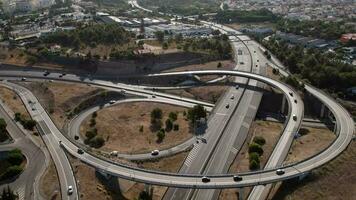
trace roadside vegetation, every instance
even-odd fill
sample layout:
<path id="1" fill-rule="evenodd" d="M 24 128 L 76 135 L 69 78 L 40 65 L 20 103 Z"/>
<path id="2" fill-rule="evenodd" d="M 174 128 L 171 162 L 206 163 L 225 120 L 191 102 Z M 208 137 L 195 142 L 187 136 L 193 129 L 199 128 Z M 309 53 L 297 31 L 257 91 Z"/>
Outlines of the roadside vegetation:
<path id="1" fill-rule="evenodd" d="M 95 148 L 99 148 L 103 146 L 105 143 L 105 141 L 103 137 L 102 136 L 98 136 L 98 134 L 96 126 L 96 120 L 97 114 L 98 113 L 94 112 L 91 117 L 89 125 L 90 127 L 89 131 L 88 129 L 85 134 L 86 138 L 84 141 L 85 144 L 90 146 L 91 147 Z"/>
<path id="2" fill-rule="evenodd" d="M 15 117 L 14 119 L 16 122 L 20 122 L 21 124 L 25 129 L 33 131 L 35 126 L 36 126 L 37 122 L 36 121 L 32 119 L 28 119 L 23 115 L 20 113 L 15 113 Z"/>
<path id="3" fill-rule="evenodd" d="M 6 129 L 7 124 L 6 123 L 4 119 L 2 118 L 0 118 L 0 142 L 3 142 L 8 140 L 9 138 L 9 136 Z"/>
<path id="4" fill-rule="evenodd" d="M 253 138 L 253 142 L 249 144 L 248 152 L 249 154 L 249 166 L 250 170 L 255 170 L 260 169 L 260 158 L 264 152 L 262 147 L 266 142 L 266 140 L 261 136 L 256 136 Z"/>
<path id="5" fill-rule="evenodd" d="M 21 150 L 18 149 L 14 149 L 10 151 L 5 153 L 5 154 L 1 161 L 0 174 L 0 181 L 6 180 L 15 177 L 20 174 L 23 170 L 23 164 L 25 160 L 24 156 L 22 154 Z"/>
<path id="6" fill-rule="evenodd" d="M 170 112 L 168 117 L 165 122 L 165 127 L 163 127 L 162 119 L 163 117 L 162 111 L 160 108 L 156 108 L 151 111 L 151 124 L 150 128 L 152 132 L 156 132 L 157 139 L 157 143 L 161 143 L 165 137 L 166 133 L 166 132 L 177 131 L 179 130 L 179 124 L 175 124 L 176 121 L 178 117 L 178 113 L 176 112 Z M 143 127 L 141 125 L 140 130 L 141 133 L 143 128 Z"/>
<path id="7" fill-rule="evenodd" d="M 241 23 L 252 22 L 267 22 L 267 21 L 271 22 L 275 22 L 280 18 L 274 14 L 270 11 L 266 9 L 261 9 L 259 10 L 253 10 L 249 11 L 243 10 L 229 10 L 219 11 L 215 17 L 215 18 L 218 22 L 219 23 L 233 23 L 237 22 Z"/>
<path id="8" fill-rule="evenodd" d="M 4 188 L 0 195 L 0 200 L 16 200 L 18 199 L 18 195 L 14 193 L 14 192 L 9 186 L 5 188 Z"/>
<path id="9" fill-rule="evenodd" d="M 356 85 L 356 72 L 353 66 L 342 62 L 335 54 L 326 52 L 326 54 L 316 49 L 305 49 L 300 46 L 290 46 L 286 43 L 272 38 L 270 40 L 263 43 L 265 47 L 271 51 L 283 64 L 287 66 L 288 70 L 297 77 L 306 81 L 317 87 L 342 96 L 346 93 L 346 89 Z M 288 81 L 294 85 L 295 81 L 292 76 Z"/>

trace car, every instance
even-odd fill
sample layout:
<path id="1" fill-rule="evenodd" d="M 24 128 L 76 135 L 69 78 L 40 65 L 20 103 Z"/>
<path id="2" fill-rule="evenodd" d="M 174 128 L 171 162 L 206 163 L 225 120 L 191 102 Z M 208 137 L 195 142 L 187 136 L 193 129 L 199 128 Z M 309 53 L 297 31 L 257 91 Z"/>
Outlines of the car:
<path id="1" fill-rule="evenodd" d="M 62 78 L 64 76 L 61 74 L 60 73 L 59 78 Z"/>
<path id="2" fill-rule="evenodd" d="M 84 151 L 83 150 L 79 148 L 77 151 L 78 154 L 84 154 Z"/>
<path id="3" fill-rule="evenodd" d="M 294 102 L 297 103 L 297 100 L 295 98 Z"/>
<path id="4" fill-rule="evenodd" d="M 244 63 L 245 62 L 240 62 L 240 65 L 243 65 Z"/>
<path id="5" fill-rule="evenodd" d="M 285 173 L 283 169 L 277 169 L 276 172 L 277 175 L 283 175 Z"/>
<path id="6" fill-rule="evenodd" d="M 229 108 L 229 104 L 226 104 L 225 108 L 226 106 L 227 110 Z"/>
<path id="7" fill-rule="evenodd" d="M 159 150 L 153 150 L 151 153 L 152 157 L 153 156 L 159 155 Z"/>
<path id="8" fill-rule="evenodd" d="M 234 174 L 233 179 L 235 182 L 242 181 L 243 179 L 241 176 L 235 175 Z"/>
<path id="9" fill-rule="evenodd" d="M 73 186 L 69 185 L 68 188 L 67 192 L 69 196 L 70 195 L 73 194 Z"/>
<path id="10" fill-rule="evenodd" d="M 237 85 L 236 84 L 235 89 L 239 89 L 239 85 Z"/>
<path id="11" fill-rule="evenodd" d="M 122 93 L 126 93 L 126 90 L 122 89 L 121 92 Z"/>
<path id="12" fill-rule="evenodd" d="M 231 95 L 230 99 L 234 99 L 234 95 Z"/>
<path id="13" fill-rule="evenodd" d="M 59 142 L 59 146 L 63 146 L 61 139 Z"/>
<path id="14" fill-rule="evenodd" d="M 256 53 L 256 51 L 253 52 Z"/>
<path id="15" fill-rule="evenodd" d="M 35 111 L 37 109 L 33 107 L 32 110 L 33 111 Z"/>
<path id="16" fill-rule="evenodd" d="M 257 62 L 259 62 L 259 59 L 257 59 Z"/>
<path id="17" fill-rule="evenodd" d="M 20 80 L 25 81 L 26 81 L 26 78 L 24 77 Z"/>
<path id="18" fill-rule="evenodd" d="M 113 104 L 117 102 L 114 100 L 110 100 L 110 102 L 108 103 Z"/>
<path id="19" fill-rule="evenodd" d="M 203 177 L 202 178 L 202 182 L 205 183 L 206 183 L 210 182 L 210 178 L 209 178 L 205 176 Z"/>
<path id="20" fill-rule="evenodd" d="M 118 151 L 113 151 L 109 153 L 111 154 L 109 155 L 113 156 L 117 156 L 118 155 Z"/>
<path id="21" fill-rule="evenodd" d="M 152 98 L 156 98 L 156 96 L 154 95 L 152 95 Z"/>
<path id="22" fill-rule="evenodd" d="M 256 66 L 257 67 L 258 67 L 257 63 Z"/>
<path id="23" fill-rule="evenodd" d="M 46 76 L 48 76 L 50 73 L 51 72 L 45 71 L 43 75 Z"/>
<path id="24" fill-rule="evenodd" d="M 30 100 L 28 100 L 28 103 L 31 104 L 33 102 Z"/>
<path id="25" fill-rule="evenodd" d="M 293 93 L 291 92 L 289 92 L 289 95 L 293 97 Z"/>
<path id="26" fill-rule="evenodd" d="M 62 73 L 62 76 L 65 76 L 66 74 L 67 73 Z"/>
<path id="27" fill-rule="evenodd" d="M 297 119 L 297 117 L 294 113 L 292 117 L 295 122 Z"/>
<path id="28" fill-rule="evenodd" d="M 49 82 L 52 82 L 50 83 L 55 82 L 53 80 L 49 80 Z"/>

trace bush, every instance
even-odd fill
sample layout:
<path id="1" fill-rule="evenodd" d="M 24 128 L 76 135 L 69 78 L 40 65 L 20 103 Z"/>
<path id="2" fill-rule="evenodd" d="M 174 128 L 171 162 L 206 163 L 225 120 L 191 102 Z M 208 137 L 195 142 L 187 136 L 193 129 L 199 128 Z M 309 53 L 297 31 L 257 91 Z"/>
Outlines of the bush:
<path id="1" fill-rule="evenodd" d="M 23 169 L 19 166 L 15 165 L 16 166 L 11 166 L 8 168 L 7 168 L 5 172 L 1 175 L 0 180 L 3 180 L 8 179 L 14 177 L 18 175 L 22 172 Z"/>
<path id="2" fill-rule="evenodd" d="M 158 143 L 162 142 L 165 137 L 165 133 L 164 130 L 161 130 L 157 132 L 157 142 L 160 142 Z"/>
<path id="3" fill-rule="evenodd" d="M 90 127 L 94 127 L 96 125 L 96 121 L 95 118 L 91 118 L 90 121 L 90 125 L 89 123 Z"/>
<path id="4" fill-rule="evenodd" d="M 139 129 L 140 132 L 143 132 L 143 126 L 141 125 Z"/>
<path id="5" fill-rule="evenodd" d="M 23 125 L 25 129 L 32 130 L 33 130 L 37 123 L 35 120 L 29 119 L 31 120 L 24 120 L 22 124 Z"/>
<path id="6" fill-rule="evenodd" d="M 261 136 L 255 136 L 253 140 L 253 142 L 258 144 L 262 146 L 266 143 L 265 139 Z"/>
<path id="7" fill-rule="evenodd" d="M 105 143 L 105 139 L 104 141 L 103 137 L 99 136 L 97 136 L 93 138 L 88 141 L 90 146 L 94 148 L 98 148 L 102 147 Z"/>
<path id="8" fill-rule="evenodd" d="M 151 120 L 154 119 L 162 119 L 162 114 L 163 116 L 162 111 L 160 108 L 156 108 L 152 110 L 151 113 Z"/>
<path id="9" fill-rule="evenodd" d="M 260 155 L 258 153 L 254 152 L 252 153 L 250 153 L 249 156 L 249 160 L 250 162 L 254 160 L 259 163 L 260 161 Z"/>
<path id="10" fill-rule="evenodd" d="M 13 153 L 10 152 L 7 157 L 8 162 L 12 165 L 20 165 L 22 163 L 24 159 L 22 154 L 20 153 L 15 152 Z"/>
<path id="11" fill-rule="evenodd" d="M 300 128 L 299 133 L 301 136 L 306 135 L 309 133 L 309 130 L 305 128 Z"/>
<path id="12" fill-rule="evenodd" d="M 152 198 L 149 194 L 149 193 L 145 191 L 141 191 L 143 192 L 140 192 L 138 199 L 139 200 L 152 200 Z"/>
<path id="13" fill-rule="evenodd" d="M 174 131 L 178 131 L 179 129 L 179 124 L 174 124 L 173 129 Z"/>
<path id="14" fill-rule="evenodd" d="M 176 112 L 170 112 L 169 114 L 169 118 L 172 122 L 176 121 L 178 116 Z"/>
<path id="15" fill-rule="evenodd" d="M 172 130 L 173 126 L 173 124 L 171 120 L 169 119 L 168 118 L 165 122 L 165 130 L 168 132 Z"/>
<path id="16" fill-rule="evenodd" d="M 17 113 L 19 112 L 15 113 L 15 115 L 14 120 L 17 121 L 21 121 L 21 113 Z"/>
<path id="17" fill-rule="evenodd" d="M 249 164 L 250 171 L 251 170 L 256 170 L 260 168 L 260 163 L 255 160 L 252 160 Z"/>
<path id="18" fill-rule="evenodd" d="M 195 120 L 197 120 L 201 118 L 206 118 L 207 114 L 207 112 L 203 106 L 201 105 L 197 105 L 192 108 L 188 109 L 188 112 L 187 117 L 193 125 L 195 122 Z"/>
<path id="19" fill-rule="evenodd" d="M 263 153 L 263 149 L 262 148 L 259 144 L 255 143 L 251 143 L 249 146 L 249 153 L 251 153 L 255 152 L 259 154 L 260 155 L 264 154 Z"/>
<path id="20" fill-rule="evenodd" d="M 92 118 L 96 118 L 97 116 L 97 112 L 93 112 L 92 114 Z"/>
<path id="21" fill-rule="evenodd" d="M 92 130 L 90 130 L 86 132 L 85 135 L 88 139 L 90 139 L 94 138 L 97 134 L 97 132 Z"/>

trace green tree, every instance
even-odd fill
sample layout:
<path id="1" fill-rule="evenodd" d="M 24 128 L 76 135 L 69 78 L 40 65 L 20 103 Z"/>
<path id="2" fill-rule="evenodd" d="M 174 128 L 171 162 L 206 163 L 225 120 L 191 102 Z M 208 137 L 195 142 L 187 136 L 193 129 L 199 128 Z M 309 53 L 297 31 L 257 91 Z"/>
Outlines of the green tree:
<path id="1" fill-rule="evenodd" d="M 260 163 L 255 160 L 252 160 L 249 164 L 250 171 L 251 170 L 256 170 L 260 168 Z"/>
<path id="2" fill-rule="evenodd" d="M 168 133 L 169 132 L 173 129 L 173 124 L 171 120 L 169 119 L 168 118 L 165 122 L 165 129 Z"/>
<path id="3" fill-rule="evenodd" d="M 157 133 L 157 141 L 158 143 L 162 142 L 165 137 L 165 131 L 161 129 L 161 131 L 160 129 Z"/>
<path id="4" fill-rule="evenodd" d="M 253 138 L 253 142 L 262 146 L 266 143 L 266 140 L 261 136 L 256 136 Z"/>
<path id="5" fill-rule="evenodd" d="M 187 118 L 193 125 L 197 119 L 198 120 L 202 118 L 206 118 L 207 114 L 207 112 L 205 108 L 201 105 L 197 105 L 192 108 L 188 109 Z"/>
<path id="6" fill-rule="evenodd" d="M 160 31 L 157 31 L 153 34 L 155 34 L 155 37 L 157 40 L 158 41 L 161 43 L 163 43 L 164 39 L 164 34 L 165 36 L 164 32 Z"/>
<path id="7" fill-rule="evenodd" d="M 20 165 L 23 161 L 24 159 L 22 154 L 20 153 L 15 152 L 13 153 L 10 152 L 7 156 L 7 159 L 11 165 Z"/>
<path id="8" fill-rule="evenodd" d="M 222 67 L 222 63 L 220 61 L 217 66 L 217 68 L 221 68 Z"/>
<path id="9" fill-rule="evenodd" d="M 152 110 L 151 113 L 151 119 L 162 119 L 163 114 L 161 109 L 160 108 L 156 108 Z"/>
<path id="10" fill-rule="evenodd" d="M 176 112 L 170 112 L 169 114 L 169 118 L 172 122 L 176 121 L 178 116 Z"/>
<path id="11" fill-rule="evenodd" d="M 255 152 L 259 154 L 260 155 L 264 154 L 263 153 L 263 149 L 262 148 L 259 144 L 255 143 L 251 143 L 249 146 L 249 153 L 251 153 Z"/>
<path id="12" fill-rule="evenodd" d="M 176 131 L 180 130 L 179 129 L 179 124 L 174 124 L 173 126 L 173 130 Z"/>
<path id="13" fill-rule="evenodd" d="M 0 200 L 17 200 L 18 198 L 18 197 L 9 186 L 6 188 L 4 188 L 0 197 Z"/>
<path id="14" fill-rule="evenodd" d="M 37 123 L 35 120 L 29 119 L 31 120 L 27 120 L 23 121 L 22 125 L 23 125 L 25 129 L 32 130 L 34 130 L 34 126 L 35 127 Z"/>

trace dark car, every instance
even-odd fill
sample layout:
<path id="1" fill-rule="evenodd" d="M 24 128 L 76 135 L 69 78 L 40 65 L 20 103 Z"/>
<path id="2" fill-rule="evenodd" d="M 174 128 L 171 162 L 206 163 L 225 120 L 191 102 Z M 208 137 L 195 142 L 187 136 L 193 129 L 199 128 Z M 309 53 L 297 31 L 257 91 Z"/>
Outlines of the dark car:
<path id="1" fill-rule="evenodd" d="M 285 173 L 284 170 L 280 169 L 277 169 L 276 172 L 277 175 L 283 175 Z"/>
<path id="2" fill-rule="evenodd" d="M 205 183 L 206 183 L 210 182 L 210 178 L 209 178 L 205 176 L 203 177 L 202 178 L 202 182 Z"/>
<path id="3" fill-rule="evenodd" d="M 82 149 L 78 149 L 77 152 L 79 154 L 84 154 L 84 151 Z"/>
<path id="4" fill-rule="evenodd" d="M 243 179 L 241 176 L 235 175 L 234 174 L 233 179 L 234 181 L 239 182 L 237 181 L 242 181 Z"/>

